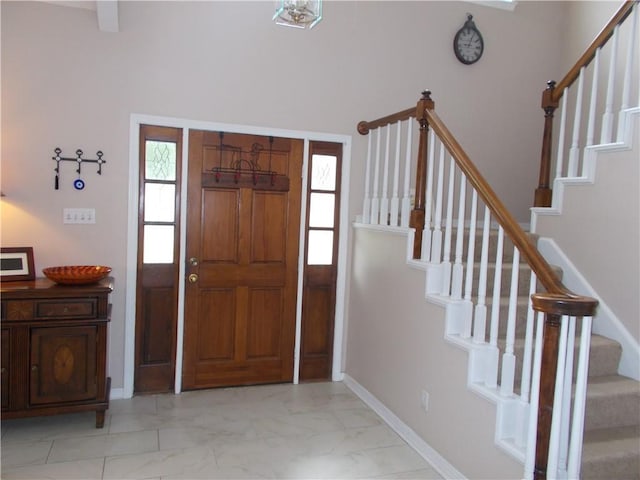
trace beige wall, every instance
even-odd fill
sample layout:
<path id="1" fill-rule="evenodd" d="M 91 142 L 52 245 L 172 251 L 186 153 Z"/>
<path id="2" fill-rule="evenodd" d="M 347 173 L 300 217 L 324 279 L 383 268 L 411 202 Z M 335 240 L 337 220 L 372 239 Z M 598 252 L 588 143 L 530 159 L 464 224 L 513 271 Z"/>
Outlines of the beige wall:
<path id="1" fill-rule="evenodd" d="M 468 478 L 514 479 L 523 477 L 523 466 L 498 448 L 494 443 L 496 412 L 495 405 L 467 389 L 468 353 L 444 341 L 444 308 L 427 302 L 424 297 L 425 273 L 408 267 L 406 263 L 406 236 L 356 229 L 354 239 L 356 244 L 351 291 L 346 372 L 374 395 L 407 424 L 452 465 Z M 421 407 L 421 390 L 429 392 L 429 408 L 426 413 Z"/>
<path id="2" fill-rule="evenodd" d="M 638 120 L 635 120 L 635 149 L 624 152 L 604 154 L 598 157 L 595 185 L 566 187 L 561 216 L 539 217 L 537 231 L 540 235 L 552 238 L 575 265 L 603 300 L 612 310 L 636 341 L 640 343 L 640 300 L 637 294 L 640 290 L 640 195 L 640 175 L 638 167 Z M 620 1 L 596 1 L 590 2 L 570 2 L 567 11 L 570 24 L 563 52 L 563 62 L 569 69 L 621 5 Z M 604 49 L 605 56 L 601 64 L 601 78 L 599 98 L 604 98 L 606 86 L 604 75 L 608 70 L 608 50 Z M 619 58 L 618 78 L 622 79 L 624 58 Z M 622 51 L 626 52 L 627 36 L 622 36 L 620 43 Z M 638 68 L 636 67 L 631 85 L 638 85 Z"/>
<path id="3" fill-rule="evenodd" d="M 112 265 L 116 283 L 110 338 L 109 370 L 115 389 L 123 386 L 125 288 L 126 259 L 127 211 L 137 207 L 128 203 L 129 121 L 132 113 L 177 117 L 206 121 L 354 135 L 351 183 L 348 193 L 351 218 L 361 211 L 364 140 L 354 129 L 359 120 L 373 118 L 412 106 L 425 86 L 433 91 L 438 111 L 519 219 L 526 222 L 536 179 L 542 116 L 538 100 L 545 81 L 557 71 L 560 60 L 552 54 L 562 34 L 566 4 L 553 2 L 520 2 L 513 12 L 462 2 L 325 2 L 325 19 L 310 32 L 275 26 L 271 21 L 273 2 L 119 2 L 120 33 L 98 32 L 95 12 L 45 3 L 2 1 L 1 5 L 2 159 L 2 190 L 5 194 L 0 217 L 3 246 L 33 245 L 37 270 L 50 265 L 96 263 Z M 53 191 L 53 149 L 57 146 L 67 155 L 81 147 L 89 158 L 100 148 L 108 161 L 99 177 L 89 165 L 84 169 L 85 191 L 72 190 L 73 164 L 62 165 L 60 191 Z M 462 66 L 453 55 L 451 43 L 467 12 L 472 13 L 487 42 L 485 56 L 475 66 Z M 62 225 L 62 209 L 66 207 L 95 207 L 97 224 L 88 226 Z"/>
<path id="4" fill-rule="evenodd" d="M 608 1 L 582 1 L 568 2 L 567 11 L 567 17 L 571 27 L 567 30 L 567 34 L 562 44 L 563 68 L 562 74 L 566 73 L 575 63 L 580 56 L 595 38 L 609 20 L 615 13 L 623 2 L 620 0 L 610 0 Z"/>
<path id="5" fill-rule="evenodd" d="M 632 149 L 613 153 L 601 153 L 598 157 L 594 185 L 566 186 L 561 215 L 539 216 L 536 229 L 539 236 L 552 238 L 622 323 L 636 341 L 640 342 L 640 236 L 640 166 L 638 160 L 640 149 L 640 120 L 637 114 L 634 122 L 635 142 Z"/>

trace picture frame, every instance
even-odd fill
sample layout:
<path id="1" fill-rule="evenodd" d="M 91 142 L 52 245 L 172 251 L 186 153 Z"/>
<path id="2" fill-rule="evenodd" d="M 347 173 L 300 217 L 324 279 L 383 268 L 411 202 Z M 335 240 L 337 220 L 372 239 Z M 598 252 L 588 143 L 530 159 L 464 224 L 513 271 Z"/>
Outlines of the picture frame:
<path id="1" fill-rule="evenodd" d="M 35 271 L 34 264 L 33 247 L 1 247 L 0 252 L 0 281 L 26 281 L 35 279 Z"/>

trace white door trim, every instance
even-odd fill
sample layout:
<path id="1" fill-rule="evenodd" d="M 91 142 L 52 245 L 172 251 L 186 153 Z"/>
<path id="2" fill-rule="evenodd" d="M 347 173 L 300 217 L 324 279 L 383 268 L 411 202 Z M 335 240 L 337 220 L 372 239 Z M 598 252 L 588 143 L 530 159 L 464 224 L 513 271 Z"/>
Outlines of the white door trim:
<path id="1" fill-rule="evenodd" d="M 340 220 L 340 231 L 337 273 L 335 321 L 334 326 L 333 381 L 340 381 L 343 376 L 343 350 L 345 307 L 345 296 L 348 238 L 348 192 L 351 150 L 351 136 L 318 132 L 292 130 L 191 120 L 187 119 L 139 114 L 131 114 L 130 121 L 128 218 L 125 301 L 124 376 L 123 398 L 133 397 L 135 357 L 135 321 L 138 235 L 139 143 L 140 126 L 145 124 L 178 128 L 183 128 L 181 205 L 186 206 L 188 157 L 188 130 L 193 129 L 304 139 L 304 158 L 301 200 L 301 225 L 299 259 L 299 272 L 302 272 L 304 254 L 304 220 L 306 213 L 306 193 L 307 171 L 306 165 L 310 141 L 323 141 L 343 144 Z M 180 282 L 178 294 L 178 312 L 175 390 L 179 394 L 181 386 L 184 322 L 184 282 Z M 298 383 L 302 296 L 302 275 L 299 275 L 296 312 L 296 333 L 294 373 L 294 383 Z M 186 230 L 186 214 L 182 213 L 180 224 L 180 248 L 179 260 L 180 278 L 184 278 Z"/>

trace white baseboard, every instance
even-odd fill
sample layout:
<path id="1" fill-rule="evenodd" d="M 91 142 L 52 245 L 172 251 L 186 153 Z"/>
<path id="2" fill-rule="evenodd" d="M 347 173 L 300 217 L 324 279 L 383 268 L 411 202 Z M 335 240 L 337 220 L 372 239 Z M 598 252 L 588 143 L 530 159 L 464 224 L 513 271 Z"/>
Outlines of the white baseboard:
<path id="1" fill-rule="evenodd" d="M 109 399 L 111 400 L 115 400 L 127 398 L 124 395 L 124 389 L 122 388 L 112 388 L 110 391 Z"/>
<path id="2" fill-rule="evenodd" d="M 348 387 L 363 401 L 371 408 L 399 435 L 440 474 L 447 479 L 465 479 L 467 478 L 448 462 L 444 458 L 398 417 L 372 394 L 355 380 L 347 374 L 344 374 L 343 382 Z"/>

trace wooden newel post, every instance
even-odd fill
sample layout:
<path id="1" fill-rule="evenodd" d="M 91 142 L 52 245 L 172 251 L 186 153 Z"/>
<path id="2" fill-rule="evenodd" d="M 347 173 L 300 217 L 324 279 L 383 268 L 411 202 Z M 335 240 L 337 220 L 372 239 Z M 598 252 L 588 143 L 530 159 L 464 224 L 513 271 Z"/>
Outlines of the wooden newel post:
<path id="1" fill-rule="evenodd" d="M 539 183 L 535 192 L 534 203 L 534 207 L 550 207 L 552 199 L 552 191 L 550 187 L 551 157 L 553 122 L 553 115 L 558 106 L 557 100 L 554 100 L 554 94 L 556 82 L 551 80 L 547 82 L 547 87 L 542 95 L 542 107 L 545 113 L 545 118 L 540 166 Z"/>
<path id="2" fill-rule="evenodd" d="M 547 469 L 552 418 L 558 358 L 561 316 L 553 314 L 545 314 L 545 320 L 543 332 L 543 344 L 541 370 L 540 382 L 538 412 L 535 463 L 533 475 L 534 480 L 545 480 L 547 476 Z"/>
<path id="3" fill-rule="evenodd" d="M 583 317 L 595 315 L 598 303 L 596 299 L 576 295 L 566 290 L 560 290 L 555 293 L 536 293 L 531 296 L 533 310 L 544 313 L 544 321 L 538 408 L 537 413 L 537 425 L 535 459 L 533 475 L 533 480 L 546 480 L 548 473 L 548 462 L 552 420 L 554 411 L 554 398 L 557 373 L 561 323 L 563 316 Z M 551 472 L 553 476 L 556 472 Z"/>
<path id="4" fill-rule="evenodd" d="M 413 256 L 414 259 L 421 259 L 422 234 L 425 224 L 425 197 L 428 147 L 428 123 L 426 109 L 434 109 L 434 103 L 429 90 L 425 90 L 417 104 L 416 111 L 416 119 L 419 123 L 420 127 L 419 134 L 419 144 L 416 171 L 416 181 L 414 207 L 411 212 L 409 226 L 415 229 Z"/>

